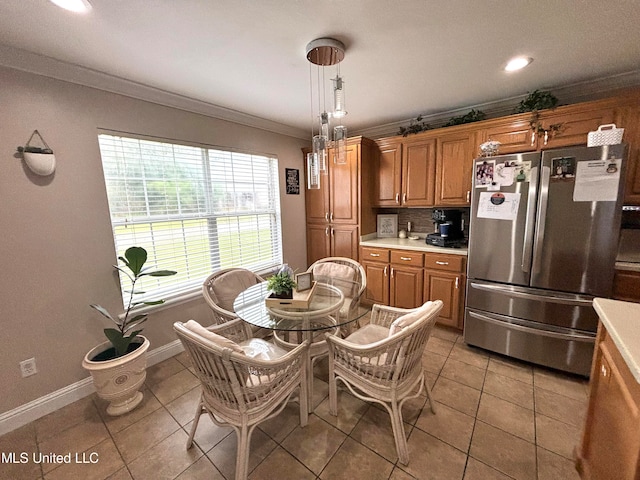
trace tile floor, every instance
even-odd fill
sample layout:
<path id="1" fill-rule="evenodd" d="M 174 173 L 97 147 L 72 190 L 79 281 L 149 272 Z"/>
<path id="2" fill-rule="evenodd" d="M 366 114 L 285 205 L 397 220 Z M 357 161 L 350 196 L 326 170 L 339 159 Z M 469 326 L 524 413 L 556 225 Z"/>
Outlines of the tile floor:
<path id="1" fill-rule="evenodd" d="M 432 414 L 424 396 L 407 403 L 403 411 L 410 455 L 409 466 L 398 465 L 388 414 L 379 407 L 363 402 L 340 390 L 338 417 L 329 416 L 325 361 L 317 364 L 314 402 L 316 406 L 307 427 L 299 428 L 297 404 L 290 404 L 281 415 L 259 426 L 252 437 L 249 479 L 332 479 L 391 479 L 483 480 L 498 479 L 578 479 L 572 463 L 573 448 L 579 441 L 586 405 L 588 383 L 584 379 L 563 375 L 466 346 L 458 334 L 437 327 L 422 358 L 436 403 L 437 415 Z M 137 479 L 233 479 L 236 439 L 232 429 L 217 427 L 203 415 L 196 437 L 197 446 L 187 451 L 185 445 L 199 393 L 198 381 L 189 369 L 189 360 L 184 353 L 149 368 L 143 405 L 127 415 L 113 418 L 105 415 L 105 403 L 94 395 L 76 402 L 0 438 L 0 452 L 55 453 L 72 452 L 89 463 L 50 464 L 44 463 L 0 464 L 0 478 L 13 480 L 58 479 Z"/>

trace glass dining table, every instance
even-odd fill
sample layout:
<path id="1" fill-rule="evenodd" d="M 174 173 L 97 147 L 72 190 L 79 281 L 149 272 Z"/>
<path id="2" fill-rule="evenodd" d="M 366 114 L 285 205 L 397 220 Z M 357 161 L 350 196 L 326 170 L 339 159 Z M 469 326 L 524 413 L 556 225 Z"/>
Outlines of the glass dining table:
<path id="1" fill-rule="evenodd" d="M 353 291 L 357 291 L 357 285 L 353 282 L 324 278 L 316 281 L 315 290 L 307 308 L 299 308 L 288 305 L 268 306 L 265 300 L 272 294 L 267 288 L 267 283 L 263 282 L 252 286 L 240 293 L 234 301 L 234 310 L 238 317 L 251 325 L 296 337 L 301 341 L 308 340 L 312 343 L 314 337 L 326 331 L 334 331 L 338 327 L 348 326 L 367 314 L 369 310 L 359 304 L 359 300 L 348 296 Z M 307 363 L 307 386 L 309 406 L 309 412 L 312 412 L 312 379 L 311 348 L 307 350 L 309 357 Z"/>

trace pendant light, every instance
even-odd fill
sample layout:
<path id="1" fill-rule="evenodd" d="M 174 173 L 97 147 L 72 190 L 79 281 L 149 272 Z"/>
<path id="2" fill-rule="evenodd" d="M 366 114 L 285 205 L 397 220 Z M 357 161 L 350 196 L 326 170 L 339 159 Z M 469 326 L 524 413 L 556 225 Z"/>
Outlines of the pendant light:
<path id="1" fill-rule="evenodd" d="M 311 115 L 312 153 L 307 156 L 308 178 L 308 188 L 319 188 L 319 174 L 328 174 L 328 150 L 330 146 L 334 147 L 335 154 L 332 160 L 336 163 L 346 163 L 346 143 L 347 135 L 346 128 L 342 123 L 331 128 L 330 120 L 334 118 L 341 119 L 347 114 L 344 105 L 344 82 L 338 71 L 336 77 L 333 81 L 333 112 L 328 112 L 326 106 L 325 73 L 323 67 L 337 65 L 344 59 L 345 47 L 343 43 L 331 38 L 320 38 L 309 43 L 306 48 L 306 55 L 310 65 Z M 317 80 L 314 88 L 312 65 L 316 65 Z M 314 125 L 318 125 L 318 132 L 316 135 Z M 313 110 L 317 100 L 317 110 Z"/>
<path id="2" fill-rule="evenodd" d="M 341 123 L 335 126 L 333 133 L 335 156 L 335 163 L 341 165 L 347 164 L 347 129 L 343 122 L 343 119 L 346 115 L 345 103 L 344 82 L 340 74 L 340 68 L 338 64 L 338 71 L 335 79 L 331 79 L 334 83 L 333 88 L 334 109 L 331 115 Z"/>

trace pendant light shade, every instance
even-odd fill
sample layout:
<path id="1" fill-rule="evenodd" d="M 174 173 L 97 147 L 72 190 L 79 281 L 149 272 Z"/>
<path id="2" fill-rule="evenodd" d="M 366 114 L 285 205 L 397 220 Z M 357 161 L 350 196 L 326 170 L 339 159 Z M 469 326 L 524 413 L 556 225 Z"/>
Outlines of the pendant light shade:
<path id="1" fill-rule="evenodd" d="M 333 135 L 334 139 L 334 162 L 339 165 L 343 165 L 347 163 L 347 129 L 344 125 L 339 125 L 334 127 Z"/>
<path id="2" fill-rule="evenodd" d="M 317 162 L 319 172 L 323 174 L 328 174 L 327 155 L 328 155 L 327 148 L 327 138 L 321 135 L 315 135 L 312 142 L 313 154 Z"/>
<path id="3" fill-rule="evenodd" d="M 320 178 L 319 167 L 318 163 L 317 158 L 313 153 L 307 153 L 307 187 L 309 190 L 314 189 L 320 189 Z"/>
<path id="4" fill-rule="evenodd" d="M 345 107 L 345 101 L 344 82 L 342 78 L 338 75 L 335 79 L 332 79 L 333 83 L 333 92 L 334 106 L 333 117 L 338 118 L 344 117 L 347 113 Z"/>

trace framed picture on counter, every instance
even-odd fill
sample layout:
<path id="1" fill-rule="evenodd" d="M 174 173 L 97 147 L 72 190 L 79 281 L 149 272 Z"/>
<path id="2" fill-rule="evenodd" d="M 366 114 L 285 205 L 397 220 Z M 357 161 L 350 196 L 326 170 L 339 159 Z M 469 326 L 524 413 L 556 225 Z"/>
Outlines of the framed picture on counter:
<path id="1" fill-rule="evenodd" d="M 397 237 L 398 233 L 398 214 L 378 214 L 377 217 L 377 238 L 386 238 Z"/>

